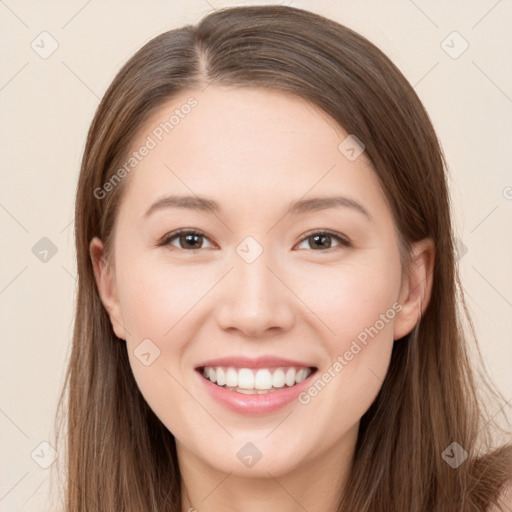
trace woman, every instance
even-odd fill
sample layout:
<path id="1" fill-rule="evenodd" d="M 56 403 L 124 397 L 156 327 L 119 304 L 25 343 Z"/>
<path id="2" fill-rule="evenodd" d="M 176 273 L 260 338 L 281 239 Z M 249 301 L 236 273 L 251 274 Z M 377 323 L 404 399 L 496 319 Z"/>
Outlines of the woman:
<path id="1" fill-rule="evenodd" d="M 355 512 L 404 511 L 430 512 L 507 510 L 507 490 L 512 478 L 512 445 L 493 446 L 495 433 L 478 397 L 457 302 L 464 303 L 456 271 L 444 159 L 429 118 L 411 86 L 381 50 L 348 28 L 301 9 L 267 6 L 230 8 L 210 14 L 198 24 L 159 35 L 137 52 L 116 76 L 100 104 L 89 132 L 78 185 L 75 222 L 79 281 L 72 357 L 68 368 L 67 510 L 151 511 L 306 510 Z"/>

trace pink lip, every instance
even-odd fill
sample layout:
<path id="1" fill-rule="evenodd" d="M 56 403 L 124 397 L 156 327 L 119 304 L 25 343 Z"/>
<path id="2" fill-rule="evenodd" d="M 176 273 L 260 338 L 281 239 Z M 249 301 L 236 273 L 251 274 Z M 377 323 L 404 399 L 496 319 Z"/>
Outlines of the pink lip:
<path id="1" fill-rule="evenodd" d="M 288 359 L 278 358 L 271 356 L 262 356 L 257 358 L 237 357 L 228 357 L 209 360 L 199 364 L 196 368 L 202 368 L 206 366 L 211 367 L 227 367 L 231 366 L 237 368 L 267 368 L 290 367 L 299 367 L 310 368 L 312 365 L 301 362 Z"/>
<path id="2" fill-rule="evenodd" d="M 245 394 L 226 389 L 213 383 L 203 376 L 200 369 L 196 373 L 210 395 L 222 405 L 232 411 L 247 415 L 261 415 L 271 413 L 276 411 L 295 400 L 302 391 L 309 386 L 311 382 L 311 378 L 316 372 L 312 372 L 305 380 L 291 387 L 286 386 L 277 391 L 259 395 L 257 394 Z M 286 363 L 288 364 L 281 366 L 304 366 L 303 364 L 299 365 Z M 217 363 L 211 366 L 223 366 Z"/>

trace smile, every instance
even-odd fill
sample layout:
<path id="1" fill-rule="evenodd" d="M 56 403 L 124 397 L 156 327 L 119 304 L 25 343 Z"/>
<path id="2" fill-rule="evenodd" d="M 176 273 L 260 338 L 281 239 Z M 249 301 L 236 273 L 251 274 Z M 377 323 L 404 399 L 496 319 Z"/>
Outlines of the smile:
<path id="1" fill-rule="evenodd" d="M 313 368 L 295 367 L 263 368 L 254 369 L 248 368 L 220 367 L 210 367 L 202 367 L 202 375 L 211 382 L 230 391 L 247 394 L 264 394 L 278 391 L 284 387 L 291 387 L 305 380 L 314 370 Z"/>
<path id="2" fill-rule="evenodd" d="M 309 386 L 314 375 L 317 371 L 316 367 L 295 366 L 261 367 L 256 368 L 208 365 L 198 367 L 195 372 L 207 394 L 222 406 L 236 413 L 247 415 L 261 415 L 273 413 L 294 402 L 302 391 Z"/>

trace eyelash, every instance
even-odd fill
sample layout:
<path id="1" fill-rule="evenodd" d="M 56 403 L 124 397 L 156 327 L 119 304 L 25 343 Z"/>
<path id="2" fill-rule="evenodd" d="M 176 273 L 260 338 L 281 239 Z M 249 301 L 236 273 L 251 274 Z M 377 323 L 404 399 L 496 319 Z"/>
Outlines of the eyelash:
<path id="1" fill-rule="evenodd" d="M 310 232 L 299 241 L 299 244 L 316 235 L 326 235 L 339 241 L 339 245 L 325 249 L 320 249 L 314 252 L 327 252 L 338 249 L 341 247 L 351 247 L 352 245 L 348 239 L 339 233 L 328 230 L 320 230 L 316 231 Z M 175 231 L 165 235 L 161 241 L 156 245 L 161 246 L 169 246 L 175 249 L 180 249 L 189 252 L 195 252 L 201 249 L 185 249 L 178 247 L 171 246 L 171 242 L 179 236 L 182 235 L 198 235 L 206 239 L 211 243 L 211 240 L 204 234 L 202 232 L 190 229 L 180 229 L 182 230 Z"/>

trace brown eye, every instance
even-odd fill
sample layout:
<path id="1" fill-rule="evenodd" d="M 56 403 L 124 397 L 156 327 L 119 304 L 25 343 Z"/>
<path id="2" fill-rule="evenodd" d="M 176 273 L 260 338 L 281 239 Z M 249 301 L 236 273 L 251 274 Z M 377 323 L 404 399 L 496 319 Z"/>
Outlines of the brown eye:
<path id="1" fill-rule="evenodd" d="M 324 250 L 334 249 L 341 246 L 344 247 L 350 246 L 350 242 L 340 234 L 327 231 L 318 231 L 313 233 L 312 233 L 302 239 L 301 243 L 308 242 L 311 249 L 316 250 Z M 334 246 L 332 244 L 333 239 L 337 240 L 338 244 Z"/>
<path id="2" fill-rule="evenodd" d="M 208 240 L 206 236 L 200 232 L 188 230 L 183 230 L 166 235 L 160 245 L 165 246 L 171 246 L 179 249 L 190 250 L 197 250 L 202 248 L 202 243 L 206 240 Z M 176 240 L 179 244 L 177 247 L 172 243 Z"/>
<path id="3" fill-rule="evenodd" d="M 203 241 L 210 241 L 203 233 L 192 230 L 181 230 L 167 234 L 159 245 L 164 246 L 170 246 L 173 248 L 193 251 L 202 249 Z M 318 252 L 322 252 L 339 247 L 347 247 L 351 246 L 350 242 L 341 234 L 328 231 L 317 231 L 310 234 L 303 238 L 300 243 L 308 242 L 309 248 Z M 333 240 L 337 240 L 337 244 L 333 245 Z"/>

